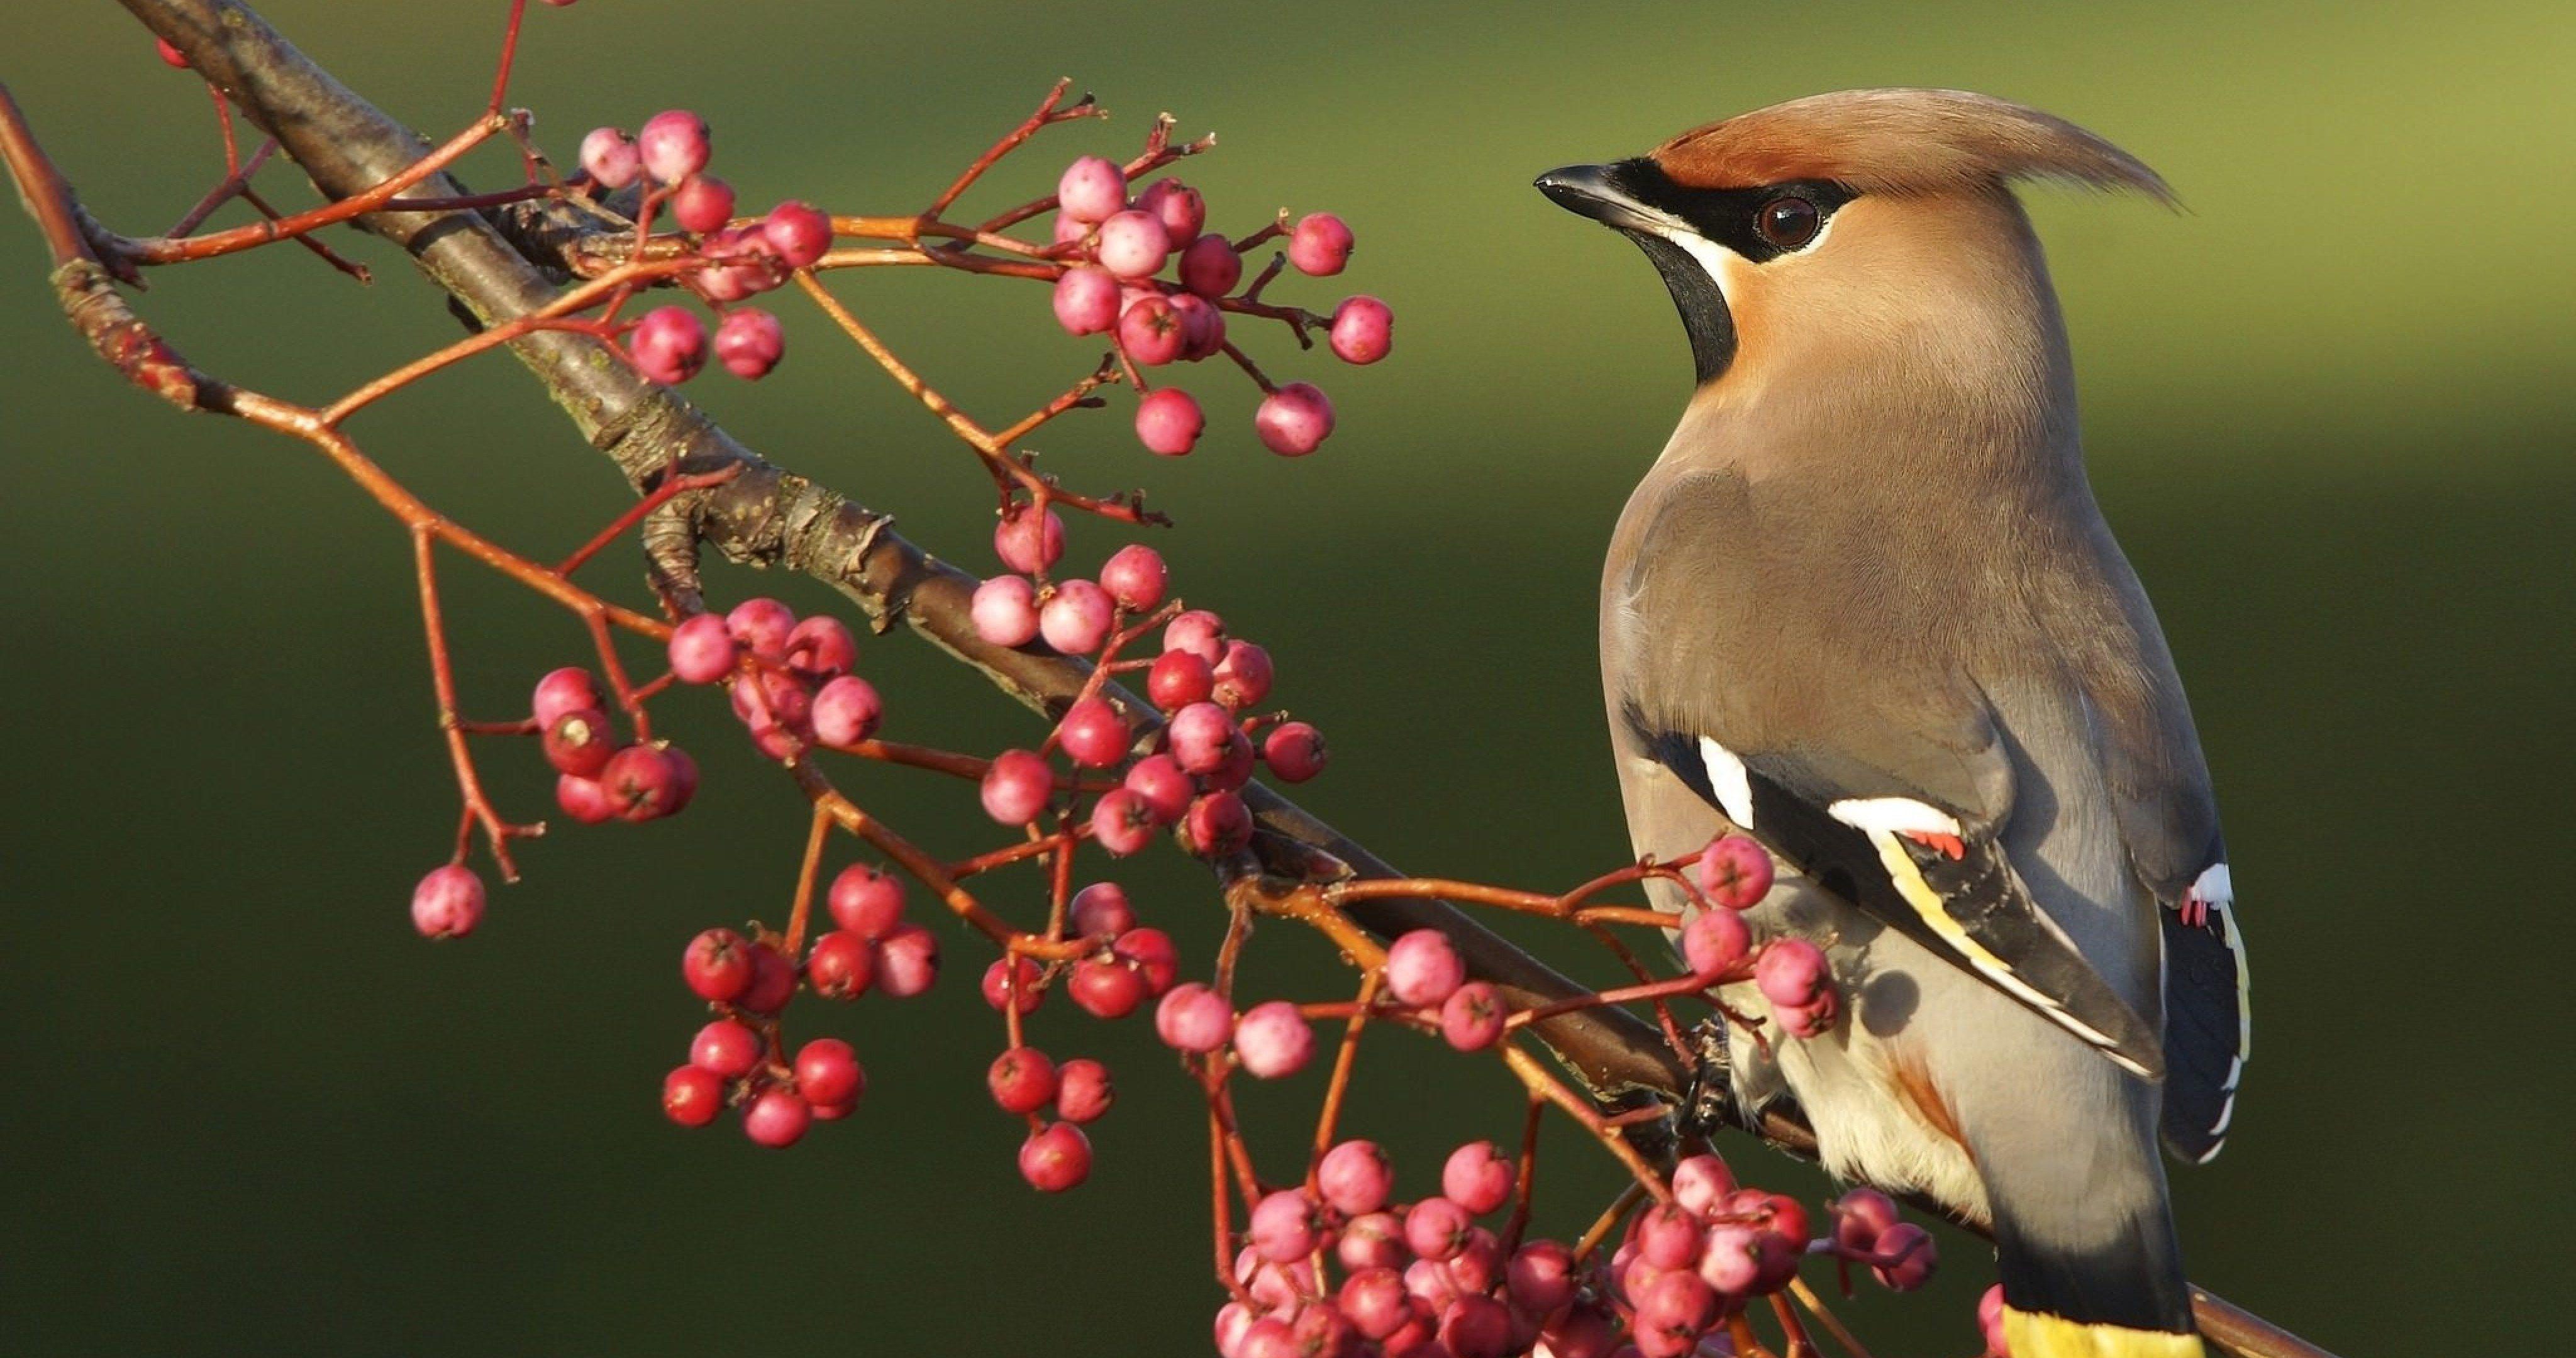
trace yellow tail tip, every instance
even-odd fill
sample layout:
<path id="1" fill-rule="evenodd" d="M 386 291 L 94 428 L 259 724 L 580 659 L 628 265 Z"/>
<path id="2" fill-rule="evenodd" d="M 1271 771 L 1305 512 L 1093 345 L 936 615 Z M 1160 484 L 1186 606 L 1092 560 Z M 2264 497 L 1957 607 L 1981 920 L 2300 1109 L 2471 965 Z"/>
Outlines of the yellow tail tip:
<path id="1" fill-rule="evenodd" d="M 2023 1312 L 2007 1306 L 2004 1312 L 2004 1330 L 2011 1358 L 2205 1358 L 2204 1346 L 2196 1335 L 2081 1322 L 2042 1312 Z"/>

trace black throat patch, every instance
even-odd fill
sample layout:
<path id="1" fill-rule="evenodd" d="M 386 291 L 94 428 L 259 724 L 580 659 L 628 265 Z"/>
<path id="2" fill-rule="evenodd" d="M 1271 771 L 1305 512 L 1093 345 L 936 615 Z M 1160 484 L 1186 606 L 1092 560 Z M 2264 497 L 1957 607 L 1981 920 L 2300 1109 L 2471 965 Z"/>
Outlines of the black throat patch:
<path id="1" fill-rule="evenodd" d="M 1701 189 L 1676 184 L 1651 158 L 1638 157 L 1603 167 L 1608 184 L 1639 204 L 1679 219 L 1695 234 L 1757 265 L 1791 252 L 1762 237 L 1755 222 L 1764 205 L 1790 194 L 1813 203 L 1822 222 L 1856 195 L 1850 189 L 1829 181 L 1800 181 L 1737 189 Z M 1661 275 L 1680 315 L 1692 350 L 1696 382 L 1703 386 L 1728 370 L 1737 350 L 1737 330 L 1722 292 L 1706 267 L 1686 249 L 1651 230 L 1621 224 L 1617 228 L 1642 249 Z"/>

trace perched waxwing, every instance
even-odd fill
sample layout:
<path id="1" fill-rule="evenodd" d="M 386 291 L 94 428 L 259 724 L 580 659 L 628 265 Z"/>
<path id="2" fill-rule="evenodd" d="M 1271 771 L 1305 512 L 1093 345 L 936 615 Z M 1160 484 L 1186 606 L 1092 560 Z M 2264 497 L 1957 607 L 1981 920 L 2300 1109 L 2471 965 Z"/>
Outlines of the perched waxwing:
<path id="1" fill-rule="evenodd" d="M 1994 1230 L 2013 1358 L 2167 1358 L 2200 1354 L 2157 1142 L 2189 1162 L 2209 1159 L 2226 1133 L 2249 1036 L 2245 970 L 2218 820 L 2187 701 L 2148 601 L 2092 498 L 2081 459 L 2068 342 L 2038 241 L 2010 185 L 2034 176 L 2170 199 L 2154 172 L 2101 138 L 2036 110 L 1968 92 L 1895 89 L 1817 95 L 1695 129 L 1638 158 L 1549 172 L 1537 187 L 1644 248 L 1681 311 L 1697 388 L 1616 526 L 1602 586 L 1600 647 L 1619 778 L 1636 851 L 1680 857 L 1730 829 L 1756 838 L 1777 860 L 1777 885 L 1749 917 L 1761 936 L 1802 936 L 1827 950 L 1844 1003 L 1822 1031 L 1795 1037 L 1754 985 L 1724 996 L 1761 1028 L 1728 1032 L 1736 1108 L 1794 1097 L 1838 1176 L 1926 1195 Z M 1688 905 L 1679 888 L 1655 883 L 1666 909 Z"/>

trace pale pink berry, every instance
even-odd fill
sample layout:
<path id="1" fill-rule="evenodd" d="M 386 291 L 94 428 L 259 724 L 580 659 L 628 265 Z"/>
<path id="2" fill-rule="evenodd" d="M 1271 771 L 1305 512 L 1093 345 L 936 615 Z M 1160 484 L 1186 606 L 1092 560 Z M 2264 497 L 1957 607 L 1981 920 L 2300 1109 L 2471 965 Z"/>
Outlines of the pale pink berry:
<path id="1" fill-rule="evenodd" d="M 486 889 L 476 873 L 460 864 L 447 864 L 430 871 L 416 885 L 411 904 L 411 917 L 417 931 L 424 937 L 436 939 L 462 937 L 471 933 L 479 923 L 486 906 Z"/>
<path id="2" fill-rule="evenodd" d="M 1391 348 L 1392 312 L 1386 304 L 1373 296 L 1357 295 L 1344 300 L 1334 311 L 1329 332 L 1329 344 L 1336 356 L 1355 365 L 1372 364 L 1386 357 Z"/>
<path id="3" fill-rule="evenodd" d="M 988 1070 L 988 1089 L 997 1105 L 1005 1112 L 1015 1115 L 1027 1115 L 1052 1103 L 1058 1091 L 1058 1075 L 1053 1061 L 1035 1048 L 1015 1047 L 1002 1053 Z"/>
<path id="4" fill-rule="evenodd" d="M 1008 568 L 1025 575 L 1034 575 L 1052 566 L 1061 556 L 1064 549 L 1064 523 L 1052 509 L 1040 513 L 1028 504 L 1016 504 L 1004 513 L 997 525 L 994 538 L 996 553 Z"/>
<path id="5" fill-rule="evenodd" d="M 1117 882 L 1103 881 L 1088 885 L 1075 892 L 1068 903 L 1067 921 L 1073 935 L 1085 937 L 1115 937 L 1135 927 L 1136 917 L 1127 893 Z"/>
<path id="6" fill-rule="evenodd" d="M 710 131 L 706 123 L 691 111 L 671 110 L 656 114 L 644 124 L 638 135 L 637 144 L 643 170 L 664 185 L 675 185 L 704 169 L 711 155 Z"/>
<path id="7" fill-rule="evenodd" d="M 738 643 L 758 659 L 777 666 L 786 663 L 790 638 L 796 625 L 795 614 L 782 603 L 765 597 L 753 597 L 738 604 L 725 616 L 728 630 Z"/>
<path id="8" fill-rule="evenodd" d="M 1290 721 L 1274 727 L 1263 739 L 1262 758 L 1278 777 L 1290 784 L 1309 780 L 1322 770 L 1327 760 L 1327 751 L 1321 732 L 1308 722 Z"/>
<path id="9" fill-rule="evenodd" d="M 605 710 L 599 689 L 589 672 L 579 667 L 563 667 L 550 672 L 541 678 L 532 693 L 531 712 L 540 730 L 548 727 L 566 713 L 577 710 Z"/>
<path id="10" fill-rule="evenodd" d="M 1055 1105 L 1056 1115 L 1068 1122 L 1086 1125 L 1107 1113 L 1114 1102 L 1115 1094 L 1109 1071 L 1100 1061 L 1085 1058 L 1076 1058 L 1062 1063 L 1057 1069 L 1058 1083 Z"/>
<path id="11" fill-rule="evenodd" d="M 1469 982 L 1456 989 L 1441 1006 L 1440 1026 L 1443 1037 L 1454 1049 L 1468 1052 L 1486 1050 L 1500 1040 L 1504 1032 L 1508 1011 L 1497 989 L 1487 982 Z"/>
<path id="12" fill-rule="evenodd" d="M 1238 732 L 1233 719 L 1224 709 L 1211 702 L 1197 702 L 1184 707 L 1172 715 L 1166 729 L 1171 754 L 1182 770 L 1196 775 L 1214 772 L 1225 762 L 1227 744 Z"/>
<path id="13" fill-rule="evenodd" d="M 1118 325 L 1122 301 L 1121 289 L 1116 277 L 1104 269 L 1094 266 L 1077 266 L 1066 270 L 1058 279 L 1053 290 L 1053 311 L 1060 325 L 1069 333 L 1077 336 L 1106 333 Z"/>
<path id="14" fill-rule="evenodd" d="M 1989 1287 L 1981 1297 L 1977 1311 L 1978 1325 L 1986 1347 L 1986 1358 L 2011 1358 L 2004 1323 L 2005 1301 L 2001 1284 L 1996 1284 Z"/>
<path id="15" fill-rule="evenodd" d="M 1118 606 L 1132 613 L 1149 613 L 1162 602 L 1167 588 L 1168 570 L 1161 555 L 1152 548 L 1141 543 L 1133 543 L 1119 549 L 1102 565 L 1099 582 Z"/>
<path id="16" fill-rule="evenodd" d="M 1350 228 L 1336 215 L 1326 212 L 1311 214 L 1299 220 L 1291 231 L 1287 253 L 1290 263 L 1303 273 L 1314 276 L 1327 276 L 1340 273 L 1346 265 L 1353 248 L 1354 238 Z"/>
<path id="17" fill-rule="evenodd" d="M 973 593 L 969 613 L 979 637 L 993 646 L 1022 647 L 1038 635 L 1039 620 L 1034 587 L 1025 576 L 1004 573 L 983 581 Z"/>
<path id="18" fill-rule="evenodd" d="M 1773 861 L 1767 850 L 1747 836 L 1728 833 L 1713 840 L 1703 853 L 1695 869 L 1699 890 L 1713 903 L 1729 910 L 1744 910 L 1758 904 L 1769 891 L 1774 875 Z"/>
<path id="19" fill-rule="evenodd" d="M 873 984 L 877 963 L 877 949 L 867 938 L 843 928 L 826 931 L 809 949 L 804 970 L 808 986 L 822 997 L 847 1002 L 861 997 Z M 817 1098 L 815 1102 L 839 1102 Z"/>
<path id="20" fill-rule="evenodd" d="M 1683 1159 L 1674 1168 L 1671 1178 L 1674 1200 L 1686 1209 L 1702 1216 L 1712 1215 L 1721 1210 L 1724 1202 L 1737 1188 L 1736 1180 L 1723 1160 L 1713 1154 L 1700 1154 Z"/>
<path id="21" fill-rule="evenodd" d="M 1460 1204 L 1444 1197 L 1434 1196 L 1416 1203 L 1405 1215 L 1404 1234 L 1406 1243 L 1419 1258 L 1435 1262 L 1443 1262 L 1455 1257 L 1464 1247 L 1473 1224 L 1470 1213 Z"/>
<path id="22" fill-rule="evenodd" d="M 1157 1035 L 1167 1045 L 1184 1052 L 1203 1053 L 1214 1051 L 1226 1043 L 1233 1026 L 1233 1016 L 1225 999 L 1203 984 L 1189 983 L 1172 988 L 1159 1003 L 1155 1017 Z"/>
<path id="23" fill-rule="evenodd" d="M 1118 320 L 1117 339 L 1120 349 L 1136 363 L 1147 366 L 1157 366 L 1173 362 L 1182 356 L 1188 338 L 1183 320 L 1168 300 L 1158 295 L 1148 295 L 1128 304 Z"/>
<path id="24" fill-rule="evenodd" d="M 736 645 L 724 619 L 712 614 L 700 613 L 685 620 L 673 629 L 667 648 L 672 671 L 681 681 L 694 684 L 713 683 L 731 673 L 736 666 L 738 655 Z"/>
<path id="25" fill-rule="evenodd" d="M 1358 1216 L 1346 1223 L 1336 1244 L 1335 1257 L 1345 1269 L 1356 1271 L 1369 1268 L 1398 1269 L 1407 1262 L 1409 1253 L 1403 1234 L 1403 1222 L 1397 1214 L 1379 1211 Z"/>
<path id="26" fill-rule="evenodd" d="M 1334 411 L 1322 391 L 1302 381 L 1284 384 L 1265 398 L 1255 412 L 1256 433 L 1266 448 L 1282 456 L 1303 456 L 1314 451 L 1334 429 Z"/>
<path id="27" fill-rule="evenodd" d="M 1066 216 L 1085 222 L 1097 223 L 1106 221 L 1125 207 L 1127 191 L 1125 174 L 1119 165 L 1100 156 L 1088 155 L 1072 161 L 1060 178 L 1057 194 L 1059 207 Z"/>
<path id="28" fill-rule="evenodd" d="M 1316 1041 L 1312 1029 L 1293 1003 L 1272 1000 L 1249 1009 L 1235 1025 L 1234 1048 L 1245 1070 L 1260 1079 L 1280 1078 L 1303 1069 L 1312 1058 Z"/>
<path id="29" fill-rule="evenodd" d="M 1176 824 L 1185 814 L 1194 792 L 1189 776 L 1169 754 L 1153 754 L 1130 766 L 1124 782 L 1125 789 L 1135 793 L 1158 825 Z"/>
<path id="30" fill-rule="evenodd" d="M 1240 280 L 1243 269 L 1241 256 L 1223 236 L 1211 233 L 1200 235 L 1183 250 L 1179 268 L 1179 276 L 1183 286 L 1196 295 L 1213 300 L 1228 295 Z"/>
<path id="31" fill-rule="evenodd" d="M 1285 1265 L 1306 1258 L 1316 1247 L 1319 1226 L 1314 1208 L 1299 1191 L 1283 1190 L 1266 1195 L 1251 1211 L 1247 1238 L 1253 1249 L 1264 1259 Z"/>
<path id="32" fill-rule="evenodd" d="M 1089 655 L 1099 650 L 1108 638 L 1115 621 L 1115 605 L 1108 593 L 1092 580 L 1070 579 L 1059 582 L 1039 610 L 1040 634 L 1050 647 L 1065 655 Z"/>
<path id="33" fill-rule="evenodd" d="M 1472 1214 L 1480 1215 L 1494 1211 L 1510 1198 L 1514 1184 L 1514 1164 L 1490 1140 L 1463 1144 L 1452 1153 L 1442 1168 L 1443 1195 Z"/>
<path id="34" fill-rule="evenodd" d="M 663 1088 L 663 1109 L 673 1122 L 685 1127 L 701 1127 L 711 1123 L 724 1107 L 724 1082 L 721 1077 L 692 1065 L 683 1064 L 667 1074 Z"/>
<path id="35" fill-rule="evenodd" d="M 620 128 L 600 127 L 589 132 L 580 144 L 579 161 L 584 171 L 600 186 L 611 191 L 624 188 L 633 183 L 642 172 L 642 163 L 636 143 Z"/>
<path id="36" fill-rule="evenodd" d="M 1715 1291 L 1730 1296 L 1743 1296 L 1754 1291 L 1764 1272 L 1762 1240 L 1767 1233 L 1743 1224 L 1721 1223 L 1710 1228 L 1704 1237 L 1701 1258 L 1697 1268 L 1698 1276 Z"/>
<path id="37" fill-rule="evenodd" d="M 707 338 L 704 326 L 695 313 L 673 304 L 648 311 L 628 336 L 628 349 L 638 370 L 656 382 L 674 384 L 687 381 L 702 368 L 706 355 Z"/>
<path id="38" fill-rule="evenodd" d="M 735 376 L 749 380 L 757 380 L 772 371 L 783 356 L 784 338 L 782 325 L 772 313 L 756 308 L 738 308 L 728 313 L 719 324 L 714 337 L 714 351 L 719 363 Z"/>
<path id="39" fill-rule="evenodd" d="M 1269 694 L 1274 680 L 1274 665 L 1266 649 L 1254 643 L 1236 640 L 1227 643 L 1223 656 L 1213 668 L 1213 699 L 1226 708 L 1237 711 L 1257 705 Z"/>
<path id="40" fill-rule="evenodd" d="M 1555 1240 L 1537 1240 L 1525 1245 L 1510 1258 L 1505 1269 L 1506 1290 L 1513 1307 L 1532 1316 L 1548 1316 L 1573 1298 L 1576 1289 L 1575 1264 L 1571 1248 Z"/>
<path id="41" fill-rule="evenodd" d="M 826 745 L 846 748 L 868 739 L 876 731 L 882 716 L 882 703 L 877 690 L 864 679 L 851 675 L 843 675 L 828 682 L 817 692 L 812 705 L 811 719 L 817 740 Z"/>
<path id="42" fill-rule="evenodd" d="M 1080 700 L 1067 710 L 1056 731 L 1060 748 L 1078 765 L 1091 768 L 1108 768 L 1120 762 L 1127 750 L 1132 735 L 1125 720 L 1108 700 L 1095 697 Z"/>
<path id="43" fill-rule="evenodd" d="M 1791 1007 L 1812 1005 L 1830 981 L 1825 954 L 1814 944 L 1801 938 L 1779 938 L 1766 945 L 1755 964 L 1754 975 L 1758 988 L 1774 1005 Z"/>
<path id="44" fill-rule="evenodd" d="M 832 238 L 832 226 L 828 216 L 804 202 L 790 199 L 780 203 L 769 212 L 760 225 L 760 233 L 789 268 L 804 268 L 818 261 L 828 251 Z"/>
<path id="45" fill-rule="evenodd" d="M 1054 218 L 1052 226 L 1052 241 L 1056 246 L 1079 245 L 1072 253 L 1078 258 L 1089 258 L 1091 254 L 1090 238 L 1097 224 L 1060 212 Z"/>
<path id="46" fill-rule="evenodd" d="M 1224 624 L 1217 614 L 1201 608 L 1180 613 L 1167 625 L 1161 640 L 1164 652 L 1185 651 L 1197 656 L 1212 667 L 1223 658 Z"/>
<path id="47" fill-rule="evenodd" d="M 814 1112 L 806 1099 L 784 1088 L 773 1087 L 756 1096 L 746 1109 L 744 1117 L 745 1134 L 755 1143 L 768 1148 L 784 1148 L 800 1140 L 810 1126 Z"/>
<path id="48" fill-rule="evenodd" d="M 849 1043 L 839 1039 L 826 1037 L 811 1040 L 798 1050 L 793 1063 L 797 1090 L 809 1103 L 819 1105 L 845 1105 L 857 1099 L 863 1090 L 864 1074 Z"/>
<path id="49" fill-rule="evenodd" d="M 737 1078 L 748 1073 L 760 1062 L 762 1043 L 757 1031 L 735 1019 L 718 1019 L 703 1026 L 693 1039 L 690 1051 L 690 1063 L 727 1079 Z"/>
<path id="50" fill-rule="evenodd" d="M 1384 979 L 1388 989 L 1400 1003 L 1418 1008 L 1442 1005 L 1466 980 L 1465 965 L 1446 935 L 1435 929 L 1416 929 L 1401 936 L 1389 947 L 1384 964 Z"/>
<path id="51" fill-rule="evenodd" d="M 1213 1333 L 1219 1358 L 1242 1358 L 1241 1347 L 1243 1339 L 1253 1325 L 1261 1318 L 1245 1303 L 1229 1301 L 1216 1314 Z"/>
<path id="52" fill-rule="evenodd" d="M 1388 1156 L 1375 1142 L 1355 1139 L 1337 1143 L 1321 1158 L 1316 1171 L 1317 1188 L 1325 1203 L 1346 1217 L 1357 1217 L 1383 1209 L 1393 1191 L 1393 1168 Z"/>
<path id="53" fill-rule="evenodd" d="M 1898 1223 L 1886 1229 L 1877 1239 L 1875 1251 L 1883 1261 L 1872 1266 L 1872 1273 L 1883 1285 L 1900 1292 L 1916 1290 L 1929 1281 L 1937 1265 L 1937 1249 L 1931 1236 L 1921 1227 L 1908 1223 Z"/>
<path id="54" fill-rule="evenodd" d="M 1682 931 L 1681 942 L 1683 955 L 1692 975 L 1703 980 L 1714 979 L 1739 965 L 1751 947 L 1750 932 L 1740 915 L 1730 909 L 1698 911 Z"/>
<path id="55" fill-rule="evenodd" d="M 900 922 L 904 903 L 904 889 L 901 879 L 877 867 L 856 863 L 840 871 L 827 891 L 827 908 L 837 926 L 872 941 L 889 936 Z"/>
<path id="56" fill-rule="evenodd" d="M 1121 211 L 1105 219 L 1099 228 L 1096 252 L 1100 264 L 1114 274 L 1126 279 L 1140 279 L 1152 275 L 1163 267 L 1172 250 L 1172 241 L 1160 220 L 1143 212 Z"/>
<path id="57" fill-rule="evenodd" d="M 1206 211 L 1203 195 L 1197 190 L 1175 179 L 1162 179 L 1148 185 L 1135 196 L 1135 210 L 1154 216 L 1163 226 L 1170 240 L 1176 242 L 1192 241 L 1199 236 L 1205 223 Z"/>
<path id="58" fill-rule="evenodd" d="M 1134 424 L 1138 440 L 1148 451 L 1161 456 L 1179 457 L 1192 451 L 1205 426 L 1205 415 L 1198 402 L 1188 392 L 1172 387 L 1160 387 L 1146 394 L 1138 403 Z"/>
<path id="59" fill-rule="evenodd" d="M 729 222 L 733 214 L 735 195 L 730 185 L 719 177 L 694 173 L 679 184 L 670 196 L 669 201 L 674 219 L 683 230 L 702 235 L 717 231 Z"/>
<path id="60" fill-rule="evenodd" d="M 939 969 L 939 952 L 936 936 L 917 924 L 901 924 L 890 931 L 878 942 L 878 987 L 891 997 L 908 998 L 926 992 L 936 980 Z"/>

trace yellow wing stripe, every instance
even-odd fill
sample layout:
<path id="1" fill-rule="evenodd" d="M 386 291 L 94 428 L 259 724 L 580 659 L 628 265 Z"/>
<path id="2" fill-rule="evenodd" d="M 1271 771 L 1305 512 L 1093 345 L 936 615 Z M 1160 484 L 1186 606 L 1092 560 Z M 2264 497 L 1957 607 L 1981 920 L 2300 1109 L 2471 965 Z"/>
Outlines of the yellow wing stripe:
<path id="1" fill-rule="evenodd" d="M 2205 1358 L 2205 1349 L 2197 1335 L 2078 1322 L 2044 1312 L 2025 1312 L 2006 1306 L 2003 1321 L 2007 1346 L 2013 1358 Z"/>

